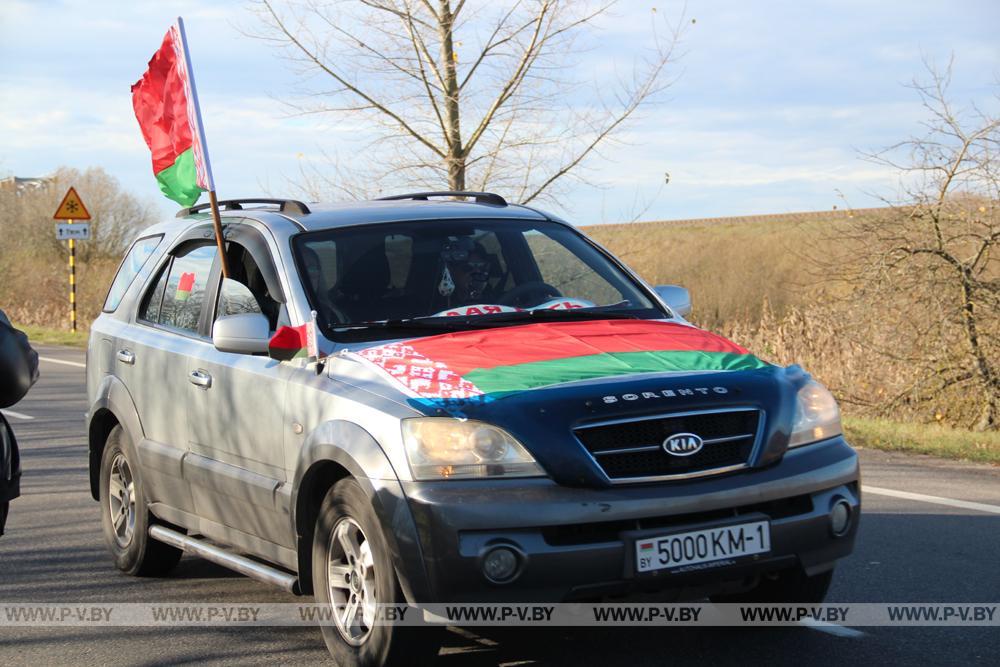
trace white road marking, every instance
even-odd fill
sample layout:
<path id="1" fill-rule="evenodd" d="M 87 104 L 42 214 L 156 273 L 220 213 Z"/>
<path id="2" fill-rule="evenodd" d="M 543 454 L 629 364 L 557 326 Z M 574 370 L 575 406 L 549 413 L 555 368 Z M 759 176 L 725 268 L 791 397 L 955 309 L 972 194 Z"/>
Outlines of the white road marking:
<path id="1" fill-rule="evenodd" d="M 18 412 L 13 411 L 5 409 L 2 412 L 4 416 L 12 417 L 16 419 L 23 420 L 33 420 L 34 417 Z"/>
<path id="2" fill-rule="evenodd" d="M 483 646 L 491 647 L 495 647 L 499 645 L 497 642 L 487 638 L 479 636 L 472 632 L 460 627 L 449 626 L 448 630 L 458 635 L 475 642 Z"/>
<path id="3" fill-rule="evenodd" d="M 865 637 L 865 633 L 855 629 L 828 622 L 807 618 L 799 621 L 799 624 L 805 627 L 839 637 L 852 638 Z"/>
<path id="4" fill-rule="evenodd" d="M 82 368 L 86 368 L 86 364 L 84 363 L 77 362 L 46 357 L 39 356 L 39 360 L 51 363 L 60 364 L 76 367 Z"/>
<path id="5" fill-rule="evenodd" d="M 863 485 L 861 492 L 892 497 L 966 509 L 995 514 L 1000 514 L 1000 506 L 982 503 L 966 501 L 942 497 Z"/>

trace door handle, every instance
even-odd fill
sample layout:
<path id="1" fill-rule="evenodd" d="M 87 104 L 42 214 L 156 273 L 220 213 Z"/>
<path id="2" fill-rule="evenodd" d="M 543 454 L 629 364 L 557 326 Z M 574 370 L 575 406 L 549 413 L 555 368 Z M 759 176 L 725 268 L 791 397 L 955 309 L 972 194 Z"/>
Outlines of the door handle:
<path id="1" fill-rule="evenodd" d="M 123 363 L 130 365 L 133 365 L 135 362 L 135 357 L 134 353 L 127 349 L 120 349 L 117 353 L 117 359 Z"/>
<path id="2" fill-rule="evenodd" d="M 212 383 L 212 378 L 210 374 L 200 370 L 194 370 L 189 375 L 189 380 L 191 383 L 204 388 L 210 388 Z"/>

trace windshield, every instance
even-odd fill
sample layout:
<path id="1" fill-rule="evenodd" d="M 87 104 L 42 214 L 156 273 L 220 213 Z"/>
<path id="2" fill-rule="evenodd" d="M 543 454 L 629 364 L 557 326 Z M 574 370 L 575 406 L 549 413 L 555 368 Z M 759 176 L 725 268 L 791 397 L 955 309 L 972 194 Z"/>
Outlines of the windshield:
<path id="1" fill-rule="evenodd" d="M 508 220 L 484 221 L 448 221 L 390 223 L 334 229 L 299 235 L 294 241 L 297 265 L 312 306 L 317 312 L 320 325 L 327 331 L 379 322 L 423 318 L 502 319 L 501 314 L 543 310 L 567 310 L 602 309 L 651 319 L 664 316 L 626 275 L 579 235 L 557 223 Z"/>

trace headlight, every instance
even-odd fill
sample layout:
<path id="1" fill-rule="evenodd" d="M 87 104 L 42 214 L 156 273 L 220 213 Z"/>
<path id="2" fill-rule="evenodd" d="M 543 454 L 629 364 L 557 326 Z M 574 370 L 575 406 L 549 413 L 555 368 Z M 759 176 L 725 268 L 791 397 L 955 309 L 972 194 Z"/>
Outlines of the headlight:
<path id="1" fill-rule="evenodd" d="M 501 429 L 481 422 L 448 418 L 415 418 L 402 420 L 402 433 L 407 456 L 414 479 L 421 480 L 544 476 L 544 472 L 522 445 L 510 435 Z"/>
<path id="2" fill-rule="evenodd" d="M 816 381 L 810 381 L 798 391 L 796 414 L 788 447 L 796 447 L 832 437 L 842 433 L 839 408 L 832 394 L 824 387 Z"/>

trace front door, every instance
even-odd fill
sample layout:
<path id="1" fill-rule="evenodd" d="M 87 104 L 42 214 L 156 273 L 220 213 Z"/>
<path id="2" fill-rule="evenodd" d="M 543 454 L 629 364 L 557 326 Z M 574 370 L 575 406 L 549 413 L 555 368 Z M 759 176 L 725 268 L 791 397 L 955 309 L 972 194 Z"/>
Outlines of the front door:
<path id="1" fill-rule="evenodd" d="M 285 391 L 290 367 L 266 356 L 221 352 L 208 342 L 188 360 L 186 398 L 189 405 L 190 452 L 185 462 L 186 476 L 190 482 L 195 504 L 201 516 L 247 534 L 275 543 L 288 542 L 288 517 L 276 489 L 286 481 L 283 445 Z M 225 315 L 254 312 L 269 316 L 272 332 L 278 325 L 281 308 L 269 295 L 253 256 L 239 244 L 230 241 L 228 248 L 230 278 L 215 284 L 217 297 L 210 321 Z"/>

